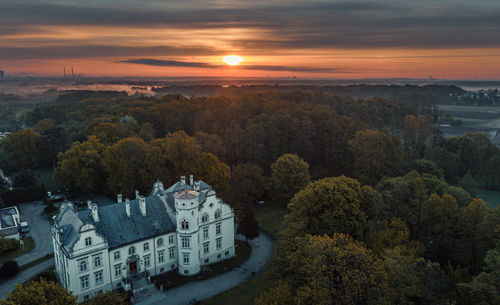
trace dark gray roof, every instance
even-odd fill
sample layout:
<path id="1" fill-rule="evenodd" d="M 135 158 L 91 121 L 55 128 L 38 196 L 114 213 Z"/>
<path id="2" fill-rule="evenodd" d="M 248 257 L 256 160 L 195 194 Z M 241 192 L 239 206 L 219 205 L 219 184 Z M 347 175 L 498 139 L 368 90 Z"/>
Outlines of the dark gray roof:
<path id="1" fill-rule="evenodd" d="M 138 200 L 130 200 L 130 218 L 126 213 L 126 203 L 124 202 L 111 204 L 98 207 L 99 222 L 94 222 L 90 209 L 78 212 L 74 212 L 73 208 L 69 207 L 63 210 L 56 219 L 56 222 L 62 230 L 62 241 L 64 246 L 71 248 L 78 238 L 79 231 L 84 224 L 88 223 L 94 225 L 98 234 L 104 237 L 110 248 L 115 248 L 138 241 L 176 230 L 176 224 L 170 219 L 163 199 L 171 210 L 175 210 L 175 206 L 174 193 L 183 190 L 194 190 L 193 186 L 178 182 L 162 192 L 157 192 L 145 198 L 146 202 L 146 214 L 144 217 L 141 213 Z M 212 189 L 209 185 L 200 180 L 200 189 Z M 201 204 L 206 198 L 205 192 L 200 192 L 199 199 Z"/>

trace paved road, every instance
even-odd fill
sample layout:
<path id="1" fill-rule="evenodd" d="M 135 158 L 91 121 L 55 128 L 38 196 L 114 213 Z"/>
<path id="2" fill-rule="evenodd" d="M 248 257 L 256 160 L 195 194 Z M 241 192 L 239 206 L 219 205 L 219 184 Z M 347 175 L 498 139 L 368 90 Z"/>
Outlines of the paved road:
<path id="1" fill-rule="evenodd" d="M 30 233 L 26 236 L 31 236 L 33 239 L 36 247 L 28 253 L 15 259 L 19 265 L 23 265 L 45 256 L 49 254 L 53 253 L 52 239 L 50 233 L 50 225 L 45 215 L 42 214 L 44 206 L 41 201 L 37 201 L 20 205 L 19 205 L 21 221 L 27 221 L 30 228 Z"/>
<path id="2" fill-rule="evenodd" d="M 50 259 L 43 262 L 25 270 L 19 273 L 14 277 L 4 282 L 0 286 L 0 300 L 7 298 L 7 293 L 13 291 L 15 288 L 15 284 L 22 283 L 26 281 L 37 274 L 50 267 L 54 266 L 55 262 L 53 258 Z"/>
<path id="3" fill-rule="evenodd" d="M 174 288 L 168 290 L 163 293 L 159 293 L 154 295 L 149 298 L 142 300 L 136 304 L 145 305 L 156 305 L 160 304 L 171 305 L 188 305 L 193 298 L 199 301 L 207 299 L 239 285 L 249 280 L 252 277 L 251 272 L 260 273 L 265 269 L 271 258 L 273 249 L 273 243 L 270 237 L 262 233 L 259 237 L 250 242 L 252 249 L 249 259 L 238 268 L 211 279 L 193 282 Z"/>

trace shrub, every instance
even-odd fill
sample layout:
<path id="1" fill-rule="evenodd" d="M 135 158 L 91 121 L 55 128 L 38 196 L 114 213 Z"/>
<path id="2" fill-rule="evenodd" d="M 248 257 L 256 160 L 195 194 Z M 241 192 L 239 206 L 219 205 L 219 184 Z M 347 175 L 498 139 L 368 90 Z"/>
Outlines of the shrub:
<path id="1" fill-rule="evenodd" d="M 16 261 L 9 261 L 11 260 L 7 261 L 0 267 L 0 278 L 4 278 L 4 279 L 12 277 L 18 273 L 19 271 L 19 267 Z"/>

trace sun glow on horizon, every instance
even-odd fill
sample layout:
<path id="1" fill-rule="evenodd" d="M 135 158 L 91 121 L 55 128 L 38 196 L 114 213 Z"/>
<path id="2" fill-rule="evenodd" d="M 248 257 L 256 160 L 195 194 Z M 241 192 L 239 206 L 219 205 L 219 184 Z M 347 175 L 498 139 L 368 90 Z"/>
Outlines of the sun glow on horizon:
<path id="1" fill-rule="evenodd" d="M 238 65 L 245 60 L 241 57 L 237 55 L 227 55 L 229 56 L 224 56 L 222 59 L 223 62 L 229 65 Z"/>

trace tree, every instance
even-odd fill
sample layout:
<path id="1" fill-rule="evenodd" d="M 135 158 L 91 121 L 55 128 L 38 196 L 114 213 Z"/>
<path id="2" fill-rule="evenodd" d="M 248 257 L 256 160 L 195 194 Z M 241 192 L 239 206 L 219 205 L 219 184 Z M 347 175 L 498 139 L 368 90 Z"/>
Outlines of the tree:
<path id="1" fill-rule="evenodd" d="M 106 174 L 107 178 L 107 188 L 110 193 L 114 194 L 121 193 L 127 196 L 132 196 L 135 188 L 143 193 L 149 191 L 152 185 L 156 179 L 165 177 L 167 171 L 164 165 L 164 157 L 158 147 L 148 145 L 141 138 L 125 138 L 106 148 L 101 163 Z"/>
<path id="2" fill-rule="evenodd" d="M 475 182 L 470 172 L 467 172 L 465 176 L 460 180 L 460 186 L 465 190 L 473 197 L 476 195 L 475 186 Z"/>
<path id="3" fill-rule="evenodd" d="M 219 160 L 216 156 L 211 153 L 207 153 L 203 152 L 200 158 L 198 158 L 194 164 L 194 168 L 191 172 L 196 175 L 197 179 L 203 180 L 213 187 L 222 198 L 226 197 L 227 192 L 229 188 L 230 172 L 230 168 L 226 164 Z"/>
<path id="4" fill-rule="evenodd" d="M 291 154 L 284 154 L 275 161 L 271 166 L 272 175 L 271 178 L 271 183 L 272 197 L 277 204 L 286 205 L 294 195 L 308 184 L 310 180 L 310 176 L 308 171 L 309 165 L 297 155 Z"/>
<path id="5" fill-rule="evenodd" d="M 6 180 L 8 179 L 2 179 L 4 178 L 0 177 L 0 193 L 7 191 L 10 189 L 10 185 L 8 181 Z"/>
<path id="6" fill-rule="evenodd" d="M 488 251 L 484 261 L 485 265 L 484 271 L 475 277 L 471 283 L 464 284 L 462 285 L 469 289 L 474 300 L 474 304 L 481 305 L 500 304 L 500 245 L 497 245 L 497 247 Z"/>
<path id="7" fill-rule="evenodd" d="M 82 143 L 78 142 L 73 143 L 70 149 L 65 152 L 59 154 L 59 160 L 54 175 L 57 182 L 64 187 L 74 191 L 78 191 L 86 193 L 98 192 L 103 189 L 104 179 L 104 172 L 101 163 L 105 147 L 95 136 L 90 136 L 88 140 Z"/>
<path id="8" fill-rule="evenodd" d="M 32 170 L 25 170 L 15 176 L 14 179 L 14 186 L 17 187 L 26 187 L 34 185 L 37 181 Z"/>
<path id="9" fill-rule="evenodd" d="M 342 177 L 326 178 L 322 179 L 310 184 L 304 189 L 295 195 L 288 206 L 290 213 L 285 216 L 284 222 L 286 227 L 283 233 L 284 237 L 284 249 L 290 251 L 295 247 L 295 238 L 309 234 L 324 234 L 345 233 L 357 238 L 363 237 L 365 232 L 365 228 L 367 221 L 367 216 L 365 212 L 369 210 L 372 204 L 373 191 L 371 187 L 367 186 L 362 187 L 358 181 L 354 179 L 341 176 Z"/>
<path id="10" fill-rule="evenodd" d="M 393 177 L 400 173 L 400 166 L 402 155 L 401 145 L 397 137 L 388 135 L 387 133 L 373 130 L 361 130 L 356 133 L 353 139 L 349 140 L 349 145 L 355 157 L 354 168 L 354 176 L 364 184 L 375 185 L 383 176 Z"/>
<path id="11" fill-rule="evenodd" d="M 28 129 L 19 131 L 11 134 L 11 135 L 2 141 L 2 148 L 4 152 L 5 158 L 11 168 L 15 170 L 20 170 L 38 167 L 40 159 L 39 147 L 40 145 L 40 135 L 28 128 Z"/>
<path id="12" fill-rule="evenodd" d="M 280 282 L 277 286 L 273 287 L 261 294 L 262 295 L 255 300 L 255 305 L 293 305 L 297 304 L 293 295 L 292 287 L 288 283 L 284 282 Z"/>
<path id="13" fill-rule="evenodd" d="M 15 289 L 12 293 L 8 293 L 7 299 L 0 301 L 1 305 L 37 304 L 56 305 L 77 305 L 77 298 L 69 293 L 60 285 L 54 282 L 49 282 L 42 279 L 39 281 L 35 281 L 29 286 L 24 287 L 23 285 L 17 284 Z"/>
<path id="14" fill-rule="evenodd" d="M 298 249 L 288 256 L 289 263 L 287 280 L 296 291 L 296 298 L 298 304 L 336 305 L 375 304 L 387 304 L 386 295 L 386 274 L 380 262 L 373 257 L 363 244 L 356 241 L 349 236 L 344 234 L 335 233 L 332 237 L 327 235 L 319 236 L 307 236 L 298 241 Z"/>
<path id="15" fill-rule="evenodd" d="M 19 267 L 17 262 L 16 261 L 8 260 L 9 261 L 5 261 L 0 268 L 0 278 L 6 279 L 12 277 L 18 273 L 19 271 Z"/>
<path id="16" fill-rule="evenodd" d="M 237 233 L 242 234 L 245 238 L 248 244 L 248 239 L 252 240 L 260 235 L 260 231 L 259 233 L 260 228 L 253 211 L 250 207 L 244 206 L 238 218 L 238 224 Z"/>
<path id="17" fill-rule="evenodd" d="M 86 305 L 126 305 L 130 304 L 127 294 L 123 292 L 117 291 L 111 291 L 104 293 L 100 293 L 96 296 L 92 297 L 89 301 L 84 303 Z"/>
<path id="18" fill-rule="evenodd" d="M 238 202 L 244 205 L 248 204 L 252 204 L 261 199 L 265 191 L 265 179 L 262 174 L 262 169 L 258 166 L 251 163 L 243 163 L 235 166 L 230 178 L 230 188 L 228 193 L 230 202 Z"/>
<path id="19" fill-rule="evenodd" d="M 412 115 L 405 115 L 405 122 L 403 134 L 404 147 L 405 147 L 407 151 L 416 151 L 422 155 L 425 149 L 425 144 L 427 140 L 431 133 L 431 125 L 429 121 L 425 116 L 421 115 L 416 116 Z"/>

